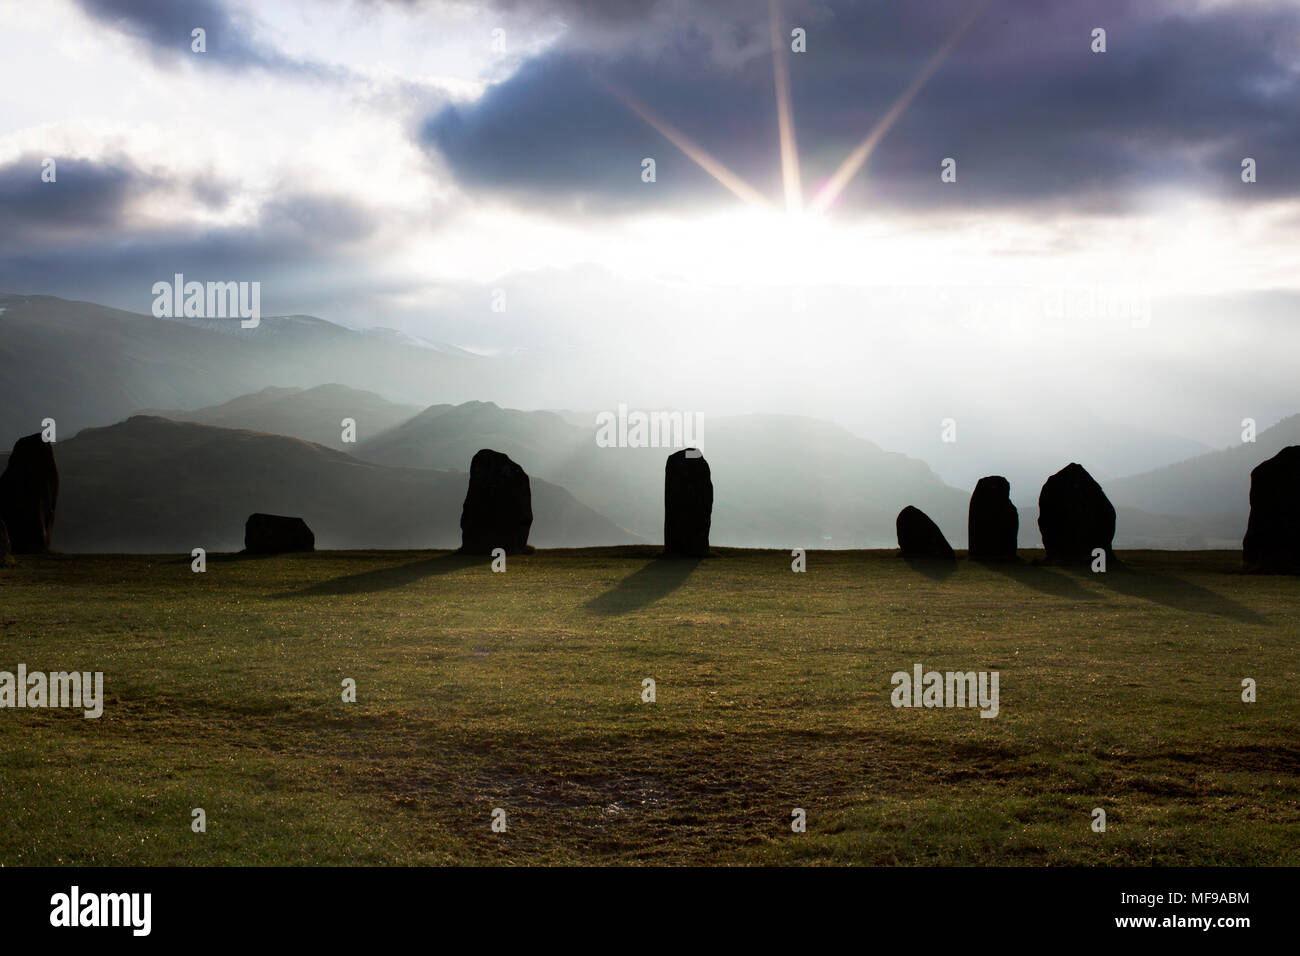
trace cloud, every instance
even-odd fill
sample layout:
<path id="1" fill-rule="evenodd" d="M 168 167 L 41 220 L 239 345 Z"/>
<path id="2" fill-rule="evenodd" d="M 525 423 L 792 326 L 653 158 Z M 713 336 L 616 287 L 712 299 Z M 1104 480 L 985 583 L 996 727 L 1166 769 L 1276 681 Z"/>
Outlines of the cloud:
<path id="1" fill-rule="evenodd" d="M 212 62 L 229 69 L 253 69 L 314 75 L 321 77 L 339 74 L 337 68 L 291 58 L 256 38 L 255 24 L 246 17 L 234 14 L 219 0 L 75 0 L 81 9 L 91 18 L 143 43 L 161 60 L 178 63 L 182 58 L 201 56 L 192 51 L 192 32 L 196 27 L 205 30 L 205 51 L 202 62 Z"/>
<path id="2" fill-rule="evenodd" d="M 117 302 L 131 308 L 146 309 L 151 283 L 179 271 L 204 279 L 264 281 L 269 296 L 291 310 L 294 304 L 370 271 L 360 247 L 380 234 L 381 216 L 350 197 L 319 192 L 287 191 L 262 204 L 251 222 L 212 225 L 186 216 L 163 222 L 149 209 L 159 198 L 190 197 L 197 203 L 223 204 L 233 190 L 229 183 L 200 177 L 176 176 L 144 170 L 122 156 L 102 160 L 59 159 L 55 183 L 41 182 L 41 157 L 27 154 L 0 168 L 0 289 L 26 291 L 56 290 L 63 294 Z"/>
<path id="3" fill-rule="evenodd" d="M 28 153 L 0 168 L 0 250 L 9 251 L 38 245 L 46 239 L 78 232 L 110 232 L 120 226 L 132 201 L 141 197 L 158 184 L 157 180 L 120 155 L 101 162 L 72 158 L 56 159 L 54 183 L 42 181 L 43 157 Z"/>
<path id="4" fill-rule="evenodd" d="M 1117 212 L 1167 189 L 1255 201 L 1296 195 L 1300 124 L 1300 8 L 1279 3 L 1232 7 L 1107 0 L 1083 7 L 1008 0 L 990 5 L 887 135 L 840 201 L 851 208 L 926 209 L 1059 206 Z M 444 108 L 416 131 L 421 143 L 444 156 L 462 183 L 547 204 L 581 203 L 644 208 L 728 201 L 728 194 L 602 86 L 600 76 L 625 89 L 776 201 L 779 177 L 772 69 L 767 50 L 767 5 L 730 8 L 731 31 L 692 21 L 690 8 L 660 3 L 646 21 L 606 19 L 596 28 L 586 25 L 471 104 Z M 798 24 L 808 30 L 808 51 L 788 56 L 805 194 L 834 170 L 935 53 L 969 7 L 966 3 L 866 4 L 836 0 L 816 5 L 786 4 L 781 33 Z M 717 36 L 731 36 L 733 50 L 759 39 L 764 55 L 735 60 L 718 56 Z M 1259 181 L 1243 194 L 1239 163 L 1248 155 L 1259 163 Z M 638 179 L 642 156 L 657 157 L 658 183 L 646 189 Z M 941 185 L 938 165 L 945 156 L 958 159 L 958 186 Z M 1091 31 L 1100 24 L 1108 30 L 1108 52 L 1091 53 Z M 616 26 L 630 34 L 624 46 L 609 41 Z"/>
<path id="5" fill-rule="evenodd" d="M 560 52 L 523 65 L 511 80 L 493 87 L 477 105 L 447 107 L 430 118 L 419 131 L 420 140 L 443 155 L 463 185 L 511 193 L 540 204 L 590 197 L 618 209 L 665 199 L 689 200 L 712 197 L 717 184 L 602 86 L 603 64 Z M 699 99 L 697 81 L 679 70 L 661 74 L 644 63 L 618 63 L 609 71 L 621 87 L 636 92 L 651 90 L 655 104 L 691 137 L 704 142 L 741 174 L 772 186 L 774 170 L 764 153 L 775 134 L 775 121 L 761 116 L 733 90 L 721 89 L 708 99 Z M 656 183 L 642 183 L 642 160 L 648 156 L 657 160 Z M 662 103 L 691 104 L 676 115 Z"/>

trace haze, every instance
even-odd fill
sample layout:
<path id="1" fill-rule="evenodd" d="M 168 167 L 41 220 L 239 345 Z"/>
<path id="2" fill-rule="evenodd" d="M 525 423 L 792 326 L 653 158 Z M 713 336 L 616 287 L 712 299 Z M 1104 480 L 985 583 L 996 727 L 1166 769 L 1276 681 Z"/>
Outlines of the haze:
<path id="1" fill-rule="evenodd" d="M 1265 428 L 1296 411 L 1300 118 L 1300 10 L 1293 3 L 1097 2 L 1090 5 L 992 2 L 954 42 L 833 201 L 819 212 L 814 199 L 959 28 L 970 4 L 781 3 L 725 3 L 432 3 L 327 0 L 319 3 L 59 1 L 3 4 L 0 69 L 0 291 L 84 300 L 148 314 L 153 283 L 183 271 L 189 279 L 260 281 L 264 314 L 311 314 L 350 328 L 387 327 L 504 362 L 508 394 L 447 394 L 436 381 L 384 397 L 419 404 L 477 399 L 531 409 L 679 408 L 713 417 L 759 412 L 817 416 L 928 463 L 948 482 L 967 487 L 981 474 L 1014 471 L 1014 458 L 1099 458 L 1098 474 L 1120 476 L 1239 443 L 1245 417 Z M 789 74 L 789 125 L 783 162 L 772 36 Z M 759 195 L 747 200 L 705 168 L 711 161 Z M 806 30 L 807 52 L 789 52 L 792 29 Z M 191 52 L 192 28 L 206 29 L 207 53 Z M 41 182 L 44 158 L 57 159 L 57 183 Z M 1095 27 L 1107 29 L 1107 52 L 1089 49 Z M 956 159 L 956 182 L 940 182 L 940 162 Z M 1257 181 L 1242 182 L 1242 159 L 1255 160 Z M 956 422 L 956 443 L 940 441 L 944 420 Z M 655 182 L 642 181 L 644 158 L 656 160 Z"/>

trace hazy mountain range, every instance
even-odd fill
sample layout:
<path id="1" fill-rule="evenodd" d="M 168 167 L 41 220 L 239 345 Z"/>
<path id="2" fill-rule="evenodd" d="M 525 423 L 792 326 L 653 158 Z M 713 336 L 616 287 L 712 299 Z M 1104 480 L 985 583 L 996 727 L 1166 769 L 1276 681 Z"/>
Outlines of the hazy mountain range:
<path id="1" fill-rule="evenodd" d="M 449 352 L 413 345 L 400 337 L 355 331 L 318 319 L 264 317 L 258 329 L 240 330 L 238 321 L 227 320 L 225 332 L 209 328 L 204 320 L 171 320 L 51 297 L 0 294 L 0 366 L 6 370 L 0 388 L 0 447 L 10 448 L 15 439 L 36 429 L 43 418 L 54 417 L 64 438 L 87 426 L 111 424 L 145 409 L 198 409 L 261 391 L 268 386 L 309 387 L 337 382 L 382 393 L 390 400 L 426 406 L 434 395 L 461 402 L 492 393 L 508 372 L 491 362 L 463 352 Z"/>
<path id="2" fill-rule="evenodd" d="M 348 444 L 342 440 L 344 420 L 349 418 L 358 424 L 362 435 L 387 431 L 409 420 L 422 411 L 421 406 L 392 403 L 372 392 L 332 384 L 317 386 L 309 389 L 272 387 L 214 406 L 196 409 L 145 409 L 138 414 L 201 424 L 258 431 L 295 437 L 341 450 L 348 450 Z"/>
<path id="3" fill-rule="evenodd" d="M 447 547 L 458 543 L 458 520 L 472 454 L 485 446 L 508 453 L 534 477 L 534 543 L 545 548 L 661 540 L 664 448 L 603 448 L 596 445 L 595 411 L 522 411 L 465 396 L 488 397 L 522 388 L 516 365 L 382 330 L 359 332 L 306 316 L 265 319 L 256 330 L 155 318 L 49 297 L 3 295 L 0 300 L 0 360 L 8 371 L 0 384 L 0 440 L 6 448 L 49 416 L 58 422 L 57 457 L 63 482 L 54 542 L 60 550 L 236 550 L 242 543 L 243 519 L 254 510 L 303 515 L 316 532 L 319 547 Z M 707 418 L 703 442 L 716 487 L 712 537 L 717 544 L 764 547 L 893 547 L 895 515 L 909 503 L 931 515 L 956 547 L 964 546 L 968 489 L 949 486 L 923 461 L 883 449 L 836 424 L 808 416 L 756 414 Z M 1068 436 L 1055 447 L 1019 447 L 1002 462 L 993 449 L 1015 444 L 985 435 L 958 443 L 970 475 L 1006 473 L 1021 511 L 1021 547 L 1038 546 L 1035 502 L 1045 477 L 1073 459 L 1094 470 L 1119 510 L 1118 547 L 1238 547 L 1246 523 L 1250 469 L 1285 445 L 1300 443 L 1300 415 L 1261 431 L 1255 443 L 1200 455 L 1198 444 L 1172 439 L 1146 451 L 1147 459 L 1190 452 L 1185 459 L 1125 478 L 1107 477 L 1121 457 L 1070 455 Z M 343 441 L 343 419 L 355 421 L 356 443 Z M 1142 441 L 1142 429 L 1127 428 L 1115 442 Z"/>
<path id="4" fill-rule="evenodd" d="M 741 547 L 880 547 L 893 542 L 895 515 L 904 505 L 912 502 L 964 536 L 966 493 L 943 484 L 923 462 L 889 453 L 831 423 L 801 417 L 754 415 L 709 419 L 703 443 L 715 486 L 712 532 L 716 540 Z M 665 448 L 601 448 L 596 445 L 595 412 L 582 427 L 553 412 L 521 412 L 479 402 L 430 408 L 400 426 L 358 445 L 356 455 L 382 464 L 439 468 L 465 467 L 478 447 L 491 447 L 507 452 L 529 472 L 560 484 L 597 511 L 652 541 L 662 533 Z"/>
<path id="5" fill-rule="evenodd" d="M 468 479 L 463 472 L 378 466 L 320 445 L 284 436 L 137 416 L 114 426 L 86 429 L 56 447 L 61 483 L 55 530 L 54 548 L 67 551 L 185 552 L 200 546 L 216 552 L 242 549 L 244 520 L 255 511 L 302 516 L 315 533 L 318 548 L 452 548 L 460 545 L 459 519 Z M 635 537 L 574 499 L 568 491 L 534 477 L 532 491 L 535 518 L 530 541 L 540 547 L 637 543 Z"/>

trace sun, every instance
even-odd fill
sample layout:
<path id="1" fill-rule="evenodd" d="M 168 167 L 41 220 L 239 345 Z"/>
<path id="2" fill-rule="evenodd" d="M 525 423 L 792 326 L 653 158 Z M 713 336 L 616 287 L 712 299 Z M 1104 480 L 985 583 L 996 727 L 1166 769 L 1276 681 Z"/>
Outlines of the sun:
<path id="1" fill-rule="evenodd" d="M 861 141 L 848 155 L 805 206 L 803 194 L 788 67 L 784 55 L 779 0 L 769 0 L 769 7 L 780 160 L 784 195 L 784 208 L 791 222 L 804 222 L 809 215 L 816 216 L 826 213 L 890 129 L 904 113 L 929 78 L 937 71 L 982 12 L 984 4 L 975 5 Z M 719 160 L 628 91 L 607 78 L 597 75 L 598 81 L 628 108 L 660 133 L 702 169 L 749 206 L 761 208 L 775 208 L 768 198 Z"/>

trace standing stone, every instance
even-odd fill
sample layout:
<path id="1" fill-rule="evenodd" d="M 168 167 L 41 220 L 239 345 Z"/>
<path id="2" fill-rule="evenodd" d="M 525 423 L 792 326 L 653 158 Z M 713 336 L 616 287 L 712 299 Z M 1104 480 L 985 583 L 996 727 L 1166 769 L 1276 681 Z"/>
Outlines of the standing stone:
<path id="1" fill-rule="evenodd" d="M 1247 530 L 1243 542 L 1243 558 L 1247 565 L 1260 570 L 1300 573 L 1300 446 L 1288 446 L 1270 459 L 1256 466 L 1251 472 L 1250 511 Z"/>
<path id="2" fill-rule="evenodd" d="M 1091 563 L 1094 549 L 1104 549 L 1108 562 L 1113 559 L 1112 544 L 1116 526 L 1116 511 L 1101 487 L 1081 465 L 1072 463 L 1047 479 L 1040 493 L 1038 522 L 1048 563 L 1077 564 Z"/>
<path id="3" fill-rule="evenodd" d="M 503 548 L 509 555 L 528 551 L 527 540 L 533 519 L 530 480 L 524 469 L 504 454 L 493 450 L 484 449 L 477 452 L 471 462 L 469 484 L 461 516 L 462 544 L 461 551 L 468 554 L 489 555 L 494 549 Z"/>
<path id="4" fill-rule="evenodd" d="M 901 557 L 912 558 L 955 560 L 954 552 L 939 528 L 923 511 L 908 505 L 896 517 L 896 529 Z"/>
<path id="5" fill-rule="evenodd" d="M 50 549 L 59 485 L 59 477 L 51 444 L 42 440 L 40 432 L 19 439 L 14 446 L 0 480 L 0 520 L 6 525 L 12 552 L 16 554 L 42 553 Z"/>
<path id="6" fill-rule="evenodd" d="M 245 552 L 252 554 L 273 554 L 308 551 L 314 551 L 314 534 L 302 518 L 258 513 L 254 513 L 247 519 L 245 529 Z"/>
<path id="7" fill-rule="evenodd" d="M 968 551 L 970 559 L 990 561 L 1016 560 L 1019 519 L 1018 511 L 1009 498 L 1010 484 L 1003 476 L 989 476 L 979 479 L 970 499 L 968 515 Z"/>
<path id="8" fill-rule="evenodd" d="M 2 520 L 0 522 L 0 566 L 4 565 L 8 562 L 11 551 L 11 546 L 6 527 Z"/>
<path id="9" fill-rule="evenodd" d="M 683 449 L 668 456 L 665 471 L 665 500 L 664 555 L 706 557 L 709 552 L 709 536 L 713 498 L 713 489 L 709 465 L 698 449 Z"/>

